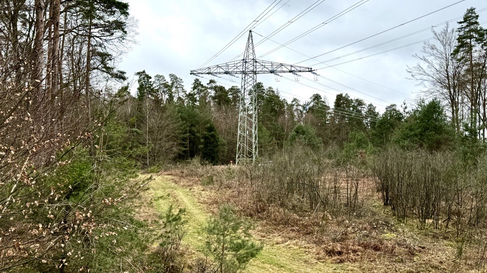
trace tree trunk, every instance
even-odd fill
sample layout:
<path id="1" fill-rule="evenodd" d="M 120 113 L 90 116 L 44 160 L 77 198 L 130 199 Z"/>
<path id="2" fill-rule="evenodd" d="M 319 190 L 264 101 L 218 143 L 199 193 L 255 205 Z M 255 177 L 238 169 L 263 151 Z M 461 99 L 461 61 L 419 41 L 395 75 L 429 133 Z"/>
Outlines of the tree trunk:
<path id="1" fill-rule="evenodd" d="M 60 35 L 59 31 L 60 19 L 60 0 L 51 0 L 51 20 L 52 26 L 51 61 L 50 65 L 51 81 L 51 87 L 50 85 L 51 93 L 51 105 L 55 105 L 54 104 L 58 95 L 59 85 L 59 70 L 58 67 L 62 66 L 59 62 L 59 45 Z"/>
<path id="2" fill-rule="evenodd" d="M 57 71 L 59 78 L 59 86 L 58 95 L 60 103 L 59 108 L 60 108 L 59 113 L 60 117 L 63 117 L 65 112 L 66 106 L 65 98 L 64 94 L 63 85 L 63 76 L 62 72 L 63 64 L 63 60 L 65 45 L 66 36 L 67 20 L 67 12 L 64 12 L 64 24 L 63 22 L 64 33 L 63 33 L 60 47 L 60 51 L 58 59 L 58 71 Z M 64 119 L 61 119 L 60 128 L 62 134 L 64 131 L 65 124 Z M 73 98 L 71 95 L 71 99 Z"/>
<path id="3" fill-rule="evenodd" d="M 18 4 L 14 3 L 10 7 L 10 2 L 7 2 L 11 11 L 11 15 L 10 20 L 12 48 L 12 53 L 15 57 L 14 64 L 15 77 L 17 85 L 24 82 L 21 63 L 22 63 L 21 51 L 19 45 L 19 36 L 18 25 L 19 15 L 21 3 Z"/>
<path id="4" fill-rule="evenodd" d="M 88 121 L 90 125 L 92 122 L 91 103 L 90 84 L 91 62 L 91 57 L 92 59 L 91 53 L 92 47 L 91 49 L 92 35 L 92 17 L 90 13 L 88 28 L 87 46 L 86 59 L 85 83 L 86 106 L 88 111 Z M 91 138 L 90 153 L 93 157 L 95 153 L 93 138 Z M 91 6 L 91 2 L 90 0 L 90 4 Z"/>
<path id="5" fill-rule="evenodd" d="M 35 28 L 34 53 L 34 59 L 32 79 L 32 85 L 34 88 L 34 92 L 33 96 L 36 109 L 42 101 L 43 95 L 42 91 L 43 71 L 43 66 L 44 52 L 43 47 L 44 29 L 45 25 L 44 20 L 44 14 L 45 6 L 43 0 L 35 0 L 35 9 L 36 15 L 35 24 Z"/>

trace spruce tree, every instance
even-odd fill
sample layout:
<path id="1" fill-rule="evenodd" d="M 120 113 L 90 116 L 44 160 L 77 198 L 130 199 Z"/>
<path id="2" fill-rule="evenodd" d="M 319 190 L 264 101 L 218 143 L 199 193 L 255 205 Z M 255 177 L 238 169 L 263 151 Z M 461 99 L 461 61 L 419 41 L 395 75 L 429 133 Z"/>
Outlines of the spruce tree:
<path id="1" fill-rule="evenodd" d="M 201 157 L 201 161 L 210 163 L 214 165 L 218 164 L 219 160 L 219 138 L 217 134 L 215 126 L 213 124 L 209 124 L 206 128 L 206 131 L 203 137 L 203 144 Z"/>

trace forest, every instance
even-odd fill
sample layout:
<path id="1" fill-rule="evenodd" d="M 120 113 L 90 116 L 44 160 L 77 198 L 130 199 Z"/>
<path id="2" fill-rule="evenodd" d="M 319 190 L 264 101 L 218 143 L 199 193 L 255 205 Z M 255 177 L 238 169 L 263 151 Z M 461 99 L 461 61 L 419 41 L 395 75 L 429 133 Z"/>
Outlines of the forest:
<path id="1" fill-rule="evenodd" d="M 178 75 L 150 75 L 143 70 L 136 73 L 138 86 L 134 95 L 127 84 L 128 75 L 116 67 L 120 52 L 135 26 L 130 17 L 128 4 L 118 0 L 5 0 L 0 5 L 0 272 L 239 272 L 266 247 L 252 237 L 252 223 L 271 219 L 269 226 L 288 230 L 298 226 L 307 232 L 303 238 L 321 250 L 320 259 L 330 258 L 329 263 L 369 263 L 370 267 L 359 268 L 368 271 L 377 266 L 370 257 L 355 260 L 357 247 L 365 253 L 385 253 L 391 263 L 415 259 L 428 247 L 388 237 L 395 222 L 433 240 L 446 241 L 453 253 L 442 265 L 423 264 L 413 270 L 425 271 L 464 270 L 485 270 L 487 254 L 487 29 L 481 28 L 475 8 L 468 9 L 455 28 L 449 26 L 433 32 L 435 39 L 424 44 L 422 52 L 417 52 L 417 66 L 404 68 L 425 90 L 416 105 L 390 105 L 380 114 L 374 105 L 344 93 L 336 95 L 332 106 L 323 94 L 316 93 L 306 101 L 283 99 L 278 89 L 258 83 L 252 90 L 258 97 L 259 159 L 253 164 L 235 165 L 240 90 L 238 86 L 227 88 L 212 80 L 195 79 L 187 90 Z M 193 178 L 205 191 L 226 192 L 228 196 L 220 195 L 212 217 L 204 227 L 206 244 L 200 254 L 188 253 L 181 244 L 189 225 L 183 208 L 164 207 L 156 225 L 140 217 L 140 202 L 150 180 L 139 177 L 162 172 Z M 337 234 L 335 228 L 340 226 L 357 231 Z M 360 237 L 362 230 L 376 234 Z M 404 271 L 413 265 L 404 261 Z"/>

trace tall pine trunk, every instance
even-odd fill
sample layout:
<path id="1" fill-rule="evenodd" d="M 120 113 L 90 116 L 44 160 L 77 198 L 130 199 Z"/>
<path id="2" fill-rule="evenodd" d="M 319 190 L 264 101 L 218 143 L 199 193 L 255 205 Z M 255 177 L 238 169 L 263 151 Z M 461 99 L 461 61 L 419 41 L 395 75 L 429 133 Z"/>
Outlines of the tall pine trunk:
<path id="1" fill-rule="evenodd" d="M 32 86 L 34 87 L 34 91 L 33 98 L 35 103 L 35 107 L 38 108 L 43 100 L 44 95 L 42 91 L 43 73 L 43 62 L 44 56 L 43 43 L 45 23 L 44 22 L 44 14 L 45 6 L 43 0 L 35 0 L 35 11 L 36 15 L 35 24 L 35 29 L 34 52 L 34 60 L 32 78 Z"/>

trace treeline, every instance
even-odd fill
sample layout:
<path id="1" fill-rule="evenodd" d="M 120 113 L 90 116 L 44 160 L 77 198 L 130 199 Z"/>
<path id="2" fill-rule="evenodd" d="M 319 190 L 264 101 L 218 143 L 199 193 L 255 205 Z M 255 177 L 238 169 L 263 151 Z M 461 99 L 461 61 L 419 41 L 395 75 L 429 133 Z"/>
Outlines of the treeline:
<path id="1" fill-rule="evenodd" d="M 240 91 L 237 86 L 226 88 L 211 80 L 205 84 L 199 78 L 195 79 L 188 91 L 184 89 L 182 80 L 172 73 L 168 81 L 164 75 L 150 76 L 144 70 L 137 73 L 138 78 L 137 94 L 134 98 L 128 94 L 128 102 L 120 109 L 119 114 L 126 123 L 140 134 L 134 139 L 141 147 L 145 147 L 146 153 L 139 155 L 139 161 L 147 166 L 166 162 L 197 159 L 204 163 L 219 164 L 227 164 L 235 160 L 238 110 Z M 270 155 L 296 140 L 303 141 L 318 148 L 328 145 L 341 145 L 347 141 L 351 132 L 361 133 L 367 135 L 371 133 L 380 117 L 374 106 L 359 99 L 353 99 L 345 93 L 337 95 L 334 105 L 330 106 L 321 94 L 315 94 L 307 101 L 302 103 L 296 99 L 289 103 L 281 97 L 278 90 L 271 87 L 264 87 L 262 83 L 258 83 L 252 92 L 257 92 L 258 99 L 259 133 L 259 149 L 262 156 Z M 384 137 L 377 133 L 377 139 Z M 393 104 L 390 109 L 397 109 Z"/>
<path id="2" fill-rule="evenodd" d="M 269 156 L 298 141 L 315 149 L 334 147 L 368 151 L 384 148 L 392 143 L 405 148 L 422 148 L 435 151 L 454 146 L 458 137 L 445 114 L 440 100 L 422 101 L 411 110 L 404 105 L 400 108 L 394 104 L 387 107 L 383 114 L 379 114 L 373 104 L 367 104 L 361 99 L 353 99 L 347 94 L 338 94 L 332 106 L 327 103 L 327 99 L 319 94 L 312 95 L 308 101 L 302 102 L 296 99 L 290 102 L 281 97 L 278 91 L 258 83 L 254 90 L 258 93 L 259 139 L 259 149 L 262 157 Z M 150 76 L 145 71 L 137 72 L 139 78 L 136 97 L 132 97 L 126 89 L 127 102 L 119 109 L 118 114 L 128 127 L 137 132 L 132 140 L 145 151 L 138 154 L 138 161 L 145 166 L 151 166 L 155 164 L 191 160 L 196 158 L 203 163 L 220 164 L 228 164 L 235 159 L 239 90 L 236 86 L 226 88 L 211 80 L 204 85 L 199 78 L 195 79 L 190 90 L 183 89 L 182 80 L 172 73 L 167 81 L 163 75 Z"/>

